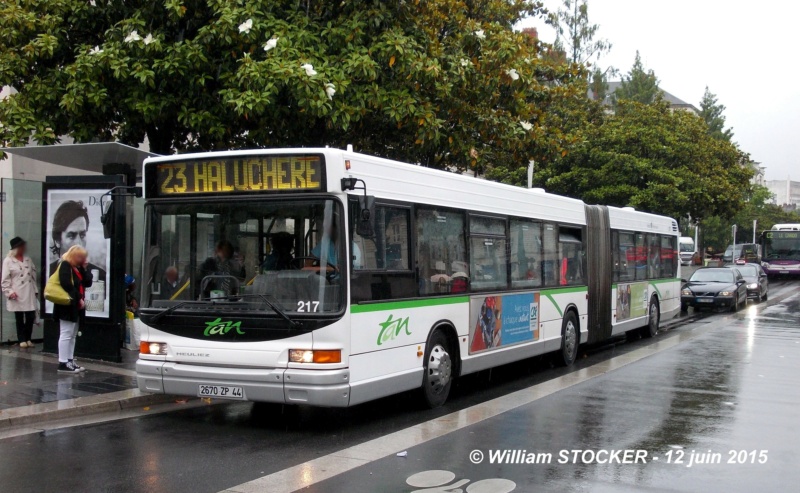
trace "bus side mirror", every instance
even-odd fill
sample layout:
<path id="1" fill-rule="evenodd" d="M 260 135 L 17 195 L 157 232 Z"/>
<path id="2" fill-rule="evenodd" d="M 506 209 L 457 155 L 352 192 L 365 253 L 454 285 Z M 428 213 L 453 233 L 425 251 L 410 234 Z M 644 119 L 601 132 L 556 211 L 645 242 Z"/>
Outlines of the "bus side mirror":
<path id="1" fill-rule="evenodd" d="M 356 219 L 356 233 L 363 238 L 373 238 L 375 235 L 374 228 L 375 206 L 375 200 L 374 196 L 363 195 L 358 197 L 359 208 L 358 215 Z"/>

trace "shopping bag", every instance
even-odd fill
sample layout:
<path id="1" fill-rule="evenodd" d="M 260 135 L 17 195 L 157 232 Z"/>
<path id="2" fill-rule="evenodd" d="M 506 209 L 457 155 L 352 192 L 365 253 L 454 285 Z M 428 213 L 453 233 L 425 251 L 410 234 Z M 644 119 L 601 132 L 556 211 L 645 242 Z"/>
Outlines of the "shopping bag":
<path id="1" fill-rule="evenodd" d="M 59 271 L 61 263 L 59 263 L 53 274 L 49 277 L 44 290 L 45 299 L 57 305 L 70 305 L 72 301 L 71 297 L 69 295 L 60 284 L 59 275 Z"/>
<path id="2" fill-rule="evenodd" d="M 135 318 L 133 313 L 129 311 L 126 311 L 126 324 L 124 344 L 125 349 L 138 352 L 140 343 L 140 338 L 139 319 Z"/>

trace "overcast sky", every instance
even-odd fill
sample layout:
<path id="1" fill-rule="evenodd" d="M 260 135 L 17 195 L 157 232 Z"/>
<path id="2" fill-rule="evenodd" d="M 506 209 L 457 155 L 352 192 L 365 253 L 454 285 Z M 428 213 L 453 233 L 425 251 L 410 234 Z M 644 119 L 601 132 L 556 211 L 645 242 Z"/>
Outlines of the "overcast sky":
<path id="1" fill-rule="evenodd" d="M 613 42 L 612 51 L 600 60 L 601 67 L 612 65 L 627 74 L 638 48 L 646 68 L 654 70 L 661 88 L 698 107 L 706 84 L 726 107 L 727 126 L 733 127 L 735 141 L 766 169 L 767 179 L 785 179 L 789 174 L 795 180 L 800 180 L 800 133 L 800 66 L 797 59 L 798 36 L 797 22 L 800 17 L 800 1 L 778 0 L 759 2 L 736 0 L 588 0 L 590 21 L 600 25 L 599 36 Z M 538 27 L 542 40 L 552 43 L 555 32 L 540 21 L 528 20 L 522 25 Z M 543 0 L 547 9 L 556 10 L 561 0 Z"/>

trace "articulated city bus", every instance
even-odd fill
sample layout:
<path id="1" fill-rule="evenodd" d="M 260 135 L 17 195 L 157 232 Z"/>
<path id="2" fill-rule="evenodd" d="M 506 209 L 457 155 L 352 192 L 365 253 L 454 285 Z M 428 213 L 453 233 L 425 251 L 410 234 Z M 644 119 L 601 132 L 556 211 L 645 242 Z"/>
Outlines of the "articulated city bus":
<path id="1" fill-rule="evenodd" d="M 762 232 L 761 238 L 762 266 L 770 277 L 785 276 L 800 276 L 800 224 L 775 224 L 771 230 Z"/>
<path id="2" fill-rule="evenodd" d="M 151 158 L 144 163 L 146 226 L 140 311 L 143 330 L 137 377 L 142 391 L 241 400 L 343 407 L 418 388 L 429 406 L 445 402 L 455 377 L 545 353 L 553 353 L 563 365 L 575 362 L 580 344 L 597 342 L 630 331 L 653 337 L 662 318 L 674 316 L 680 309 L 680 266 L 677 223 L 669 218 L 628 209 L 586 205 L 578 200 L 350 152 L 324 148 L 220 152 Z"/>

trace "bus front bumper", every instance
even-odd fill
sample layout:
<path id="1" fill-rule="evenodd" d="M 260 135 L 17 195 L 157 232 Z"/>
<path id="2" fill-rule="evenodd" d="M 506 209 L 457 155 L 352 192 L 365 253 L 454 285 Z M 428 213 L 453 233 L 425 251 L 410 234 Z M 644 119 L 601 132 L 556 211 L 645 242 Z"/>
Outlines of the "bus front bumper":
<path id="1" fill-rule="evenodd" d="M 262 402 L 293 404 L 301 404 L 323 407 L 345 407 L 349 405 L 350 394 L 349 369 L 324 370 L 228 368 L 139 359 L 136 364 L 138 387 L 143 392 L 199 397 L 199 387 L 209 385 L 236 387 L 242 388 L 244 400 Z"/>

